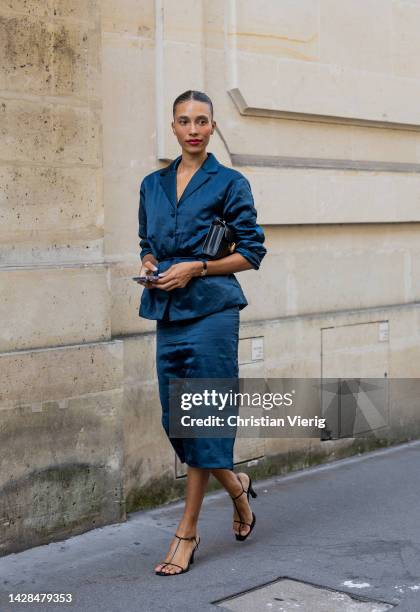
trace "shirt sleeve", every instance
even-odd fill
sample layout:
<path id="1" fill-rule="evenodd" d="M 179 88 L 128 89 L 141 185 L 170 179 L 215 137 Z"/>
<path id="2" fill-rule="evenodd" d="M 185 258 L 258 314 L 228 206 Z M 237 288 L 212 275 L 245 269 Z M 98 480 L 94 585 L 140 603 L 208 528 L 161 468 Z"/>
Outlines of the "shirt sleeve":
<path id="1" fill-rule="evenodd" d="M 244 256 L 252 265 L 254 269 L 258 270 L 260 266 L 261 262 L 267 251 L 263 244 L 265 240 L 265 235 L 262 227 L 257 224 L 257 211 L 256 211 L 249 181 L 243 176 L 234 181 L 228 192 L 224 206 L 224 218 L 229 227 L 234 231 L 236 246 L 235 251 Z"/>
<path id="2" fill-rule="evenodd" d="M 143 180 L 140 187 L 139 207 L 138 212 L 138 235 L 140 239 L 139 245 L 140 247 L 140 259 L 142 260 L 144 256 L 152 252 L 151 246 L 147 239 L 147 220 L 145 208 L 145 196 Z"/>

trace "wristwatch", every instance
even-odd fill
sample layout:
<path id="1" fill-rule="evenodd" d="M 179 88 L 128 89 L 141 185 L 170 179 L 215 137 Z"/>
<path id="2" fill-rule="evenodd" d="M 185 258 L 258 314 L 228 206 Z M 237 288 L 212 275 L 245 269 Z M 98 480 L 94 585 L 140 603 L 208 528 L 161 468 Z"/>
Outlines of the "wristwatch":
<path id="1" fill-rule="evenodd" d="M 206 276 L 207 274 L 208 269 L 207 268 L 207 262 L 206 260 L 202 260 L 202 264 L 203 266 L 202 270 L 200 274 L 200 276 Z"/>

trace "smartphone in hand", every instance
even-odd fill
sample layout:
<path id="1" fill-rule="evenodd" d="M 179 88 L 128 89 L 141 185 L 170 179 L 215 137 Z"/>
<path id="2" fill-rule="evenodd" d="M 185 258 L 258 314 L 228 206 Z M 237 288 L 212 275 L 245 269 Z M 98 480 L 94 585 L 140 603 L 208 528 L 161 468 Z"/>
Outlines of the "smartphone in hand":
<path id="1" fill-rule="evenodd" d="M 137 282 L 142 281 L 142 282 L 151 281 L 156 281 L 160 279 L 160 277 L 161 276 L 152 274 L 150 275 L 138 276 L 132 277 L 133 280 Z"/>

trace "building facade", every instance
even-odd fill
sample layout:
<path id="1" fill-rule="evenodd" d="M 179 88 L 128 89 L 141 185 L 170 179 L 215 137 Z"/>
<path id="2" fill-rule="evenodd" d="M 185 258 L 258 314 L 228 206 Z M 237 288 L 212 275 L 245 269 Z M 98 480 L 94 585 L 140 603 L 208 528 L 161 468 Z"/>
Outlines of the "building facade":
<path id="1" fill-rule="evenodd" d="M 185 467 L 178 464 L 162 430 L 155 366 L 155 323 L 138 317 L 141 287 L 130 279 L 140 270 L 137 225 L 139 186 L 144 175 L 166 164 L 181 152 L 170 127 L 173 99 L 187 89 L 203 90 L 213 99 L 217 129 L 208 148 L 220 162 L 240 170 L 251 182 L 260 224 L 264 227 L 268 252 L 260 270 L 241 272 L 239 278 L 250 303 L 241 313 L 240 376 L 245 378 L 284 377 L 293 379 L 349 377 L 417 379 L 420 371 L 420 106 L 420 2 L 416 0 L 299 0 L 118 0 L 14 0 L 0 5 L 2 57 L 0 96 L 1 145 L 0 354 L 0 555 L 126 518 L 126 512 L 182 495 Z M 236 445 L 236 463 L 250 463 L 257 475 L 273 474 L 362 450 L 370 445 L 351 438 L 323 441 L 312 438 L 241 438 Z M 404 402 L 390 398 L 388 443 L 419 436 L 420 420 L 414 397 Z"/>

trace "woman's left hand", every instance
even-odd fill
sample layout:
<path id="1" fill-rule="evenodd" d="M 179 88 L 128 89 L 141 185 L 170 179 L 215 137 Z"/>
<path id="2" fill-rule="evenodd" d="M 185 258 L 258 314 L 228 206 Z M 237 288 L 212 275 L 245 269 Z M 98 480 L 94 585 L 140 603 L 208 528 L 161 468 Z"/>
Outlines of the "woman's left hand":
<path id="1" fill-rule="evenodd" d="M 160 274 L 160 280 L 153 282 L 153 287 L 168 291 L 172 290 L 172 289 L 185 287 L 192 277 L 198 276 L 202 268 L 202 265 L 200 261 L 196 261 L 192 262 L 182 262 L 171 265 L 166 271 Z"/>

